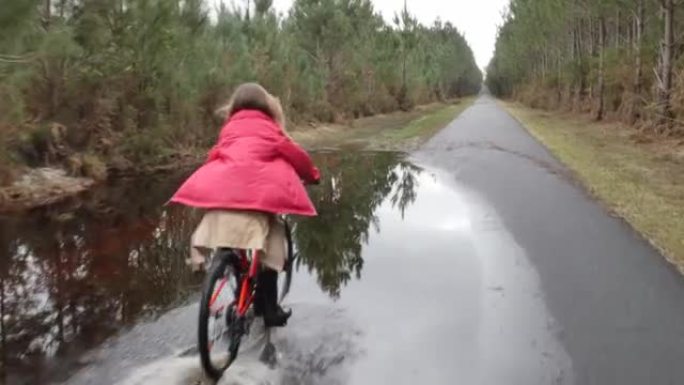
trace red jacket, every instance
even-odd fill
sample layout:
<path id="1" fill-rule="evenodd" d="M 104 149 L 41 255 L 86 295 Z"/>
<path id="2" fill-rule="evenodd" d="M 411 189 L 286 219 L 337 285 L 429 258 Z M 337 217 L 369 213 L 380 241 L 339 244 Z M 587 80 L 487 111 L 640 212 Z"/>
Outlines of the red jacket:
<path id="1" fill-rule="evenodd" d="M 173 196 L 171 202 L 199 208 L 252 210 L 277 214 L 296 214 L 308 216 L 316 216 L 316 211 L 301 181 L 312 183 L 318 181 L 320 174 L 307 153 L 284 134 L 283 130 L 267 115 L 257 110 L 244 110 L 235 114 L 222 129 L 217 143 L 210 152 L 206 163 L 193 173 Z"/>

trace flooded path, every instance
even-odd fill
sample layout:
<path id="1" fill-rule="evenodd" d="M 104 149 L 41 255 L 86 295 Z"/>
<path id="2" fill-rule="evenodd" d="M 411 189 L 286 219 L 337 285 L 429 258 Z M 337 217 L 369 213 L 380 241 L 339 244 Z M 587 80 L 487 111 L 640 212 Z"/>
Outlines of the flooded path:
<path id="1" fill-rule="evenodd" d="M 569 359 L 554 336 L 554 323 L 541 299 L 536 275 L 522 250 L 504 228 L 496 213 L 475 195 L 454 183 L 447 173 L 397 153 L 329 153 L 316 155 L 326 179 L 310 191 L 321 216 L 297 221 L 295 241 L 301 256 L 287 305 L 295 311 L 289 326 L 273 335 L 279 361 L 274 368 L 259 362 L 264 333 L 257 324 L 247 345 L 221 384 L 282 384 L 447 383 L 456 376 L 470 383 L 498 383 L 505 378 L 522 384 L 542 378 L 549 384 L 570 371 Z M 161 207 L 180 177 L 142 181 L 134 181 L 78 201 L 74 215 L 70 205 L 38 212 L 28 219 L 4 219 L 3 229 L 10 229 L 6 244 L 13 252 L 4 289 L 25 294 L 3 308 L 15 310 L 7 352 L 13 353 L 6 362 L 11 383 L 122 384 L 194 384 L 203 381 L 194 347 L 197 309 L 195 304 L 200 278 L 189 273 L 183 262 L 197 215 L 190 210 Z"/>

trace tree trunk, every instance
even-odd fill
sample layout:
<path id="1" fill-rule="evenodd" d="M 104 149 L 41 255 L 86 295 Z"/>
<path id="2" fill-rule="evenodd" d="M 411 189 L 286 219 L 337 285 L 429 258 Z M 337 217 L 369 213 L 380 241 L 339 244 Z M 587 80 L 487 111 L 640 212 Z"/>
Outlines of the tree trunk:
<path id="1" fill-rule="evenodd" d="M 594 57 L 596 54 L 596 40 L 594 23 L 592 18 L 590 16 L 589 21 L 589 47 L 588 49 L 591 57 Z"/>
<path id="2" fill-rule="evenodd" d="M 631 123 L 634 124 L 641 118 L 641 97 L 643 72 L 642 67 L 642 40 L 644 25 L 644 0 L 637 0 L 637 8 L 635 16 L 634 48 L 635 60 L 634 86 L 633 91 L 631 115 Z"/>
<path id="3" fill-rule="evenodd" d="M 576 45 L 577 47 L 576 40 L 577 42 L 576 35 L 576 30 L 574 27 L 571 32 L 570 52 L 571 60 L 573 63 L 576 59 Z"/>
<path id="4" fill-rule="evenodd" d="M 546 84 L 547 61 L 548 60 L 547 58 L 548 56 L 546 46 L 543 51 L 542 60 L 542 80 L 543 84 Z"/>
<path id="5" fill-rule="evenodd" d="M 660 132 L 665 131 L 669 131 L 672 127 L 671 90 L 672 86 L 672 67 L 674 44 L 674 0 L 661 0 L 661 10 L 664 21 L 664 29 L 660 52 L 660 71 L 658 82 L 658 129 Z"/>
<path id="6" fill-rule="evenodd" d="M 615 30 L 615 37 L 614 44 L 616 50 L 620 47 L 620 42 L 621 24 L 620 26 L 621 20 L 621 13 L 619 7 L 616 13 Z"/>
<path id="7" fill-rule="evenodd" d="M 605 19 L 602 15 L 599 19 L 599 62 L 598 85 L 597 95 L 598 99 L 598 105 L 596 113 L 596 120 L 602 120 L 604 113 L 604 98 L 605 78 L 604 73 L 606 37 L 606 30 Z"/>
<path id="8" fill-rule="evenodd" d="M 560 48 L 558 49 L 557 60 L 557 83 L 556 88 L 557 86 L 557 102 L 559 106 L 561 105 L 562 101 L 562 83 L 563 85 L 562 76 L 562 53 Z"/>
<path id="9" fill-rule="evenodd" d="M 582 21 L 580 18 L 576 25 L 577 30 L 575 34 L 576 40 L 576 59 L 578 80 L 577 83 L 575 105 L 576 109 L 582 110 L 582 103 L 586 95 L 586 80 L 585 67 L 583 55 L 584 55 L 584 47 L 582 37 Z"/>
<path id="10" fill-rule="evenodd" d="M 595 25 L 593 18 L 590 15 L 588 25 L 589 23 L 589 39 L 588 56 L 592 59 L 598 55 L 600 36 L 597 37 L 598 33 L 597 32 L 600 21 Z M 589 88 L 588 92 L 589 100 L 593 102 L 596 97 L 595 93 L 597 89 L 591 81 L 588 86 Z"/>
<path id="11" fill-rule="evenodd" d="M 625 46 L 630 48 L 630 53 L 634 46 L 635 35 L 636 25 L 636 18 L 633 18 L 632 21 L 627 29 L 627 41 L 625 45 Z"/>
<path id="12" fill-rule="evenodd" d="M 0 379 L 4 384 L 6 380 L 7 368 L 7 333 L 5 321 L 6 317 L 5 304 L 6 299 L 5 290 L 5 281 L 4 277 L 0 279 Z"/>
<path id="13" fill-rule="evenodd" d="M 585 24 L 581 18 L 579 21 L 578 46 L 578 50 L 581 56 L 582 52 L 582 51 L 585 46 L 584 41 L 585 37 L 584 30 L 584 24 Z M 591 27 L 591 23 L 589 23 L 589 28 Z"/>
<path id="14" fill-rule="evenodd" d="M 44 29 L 48 29 L 50 25 L 52 14 L 51 15 L 52 5 L 51 0 L 46 0 L 45 2 L 45 6 L 43 20 L 43 27 Z"/>

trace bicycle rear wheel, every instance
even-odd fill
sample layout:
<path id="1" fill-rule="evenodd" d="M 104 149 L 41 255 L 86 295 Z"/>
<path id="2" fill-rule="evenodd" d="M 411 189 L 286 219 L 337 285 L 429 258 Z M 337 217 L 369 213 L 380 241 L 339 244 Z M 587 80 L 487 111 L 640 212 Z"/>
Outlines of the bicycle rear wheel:
<path id="1" fill-rule="evenodd" d="M 239 326 L 239 320 L 236 313 L 237 294 L 239 278 L 232 263 L 233 252 L 228 250 L 220 250 L 213 258 L 212 265 L 204 282 L 199 312 L 198 337 L 198 345 L 201 362 L 206 374 L 214 380 L 218 380 L 226 369 L 231 365 L 237 356 L 240 342 L 242 336 Z"/>

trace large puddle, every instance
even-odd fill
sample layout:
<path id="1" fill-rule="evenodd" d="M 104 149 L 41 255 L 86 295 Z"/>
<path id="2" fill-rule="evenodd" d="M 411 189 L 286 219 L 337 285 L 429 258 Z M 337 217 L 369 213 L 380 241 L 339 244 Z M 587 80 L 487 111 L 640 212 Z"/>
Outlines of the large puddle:
<path id="1" fill-rule="evenodd" d="M 536 274 L 520 248 L 503 227 L 496 214 L 473 195 L 452 184 L 450 178 L 439 171 L 421 167 L 397 153 L 324 153 L 315 155 L 325 179 L 310 191 L 320 216 L 296 221 L 294 237 L 300 256 L 289 302 L 295 313 L 289 326 L 272 334 L 278 353 L 276 366 L 266 366 L 259 359 L 264 337 L 257 324 L 237 362 L 221 384 L 278 384 L 453 383 L 489 384 L 570 383 L 571 363 L 556 338 L 555 324 L 545 309 Z M 196 298 L 202 276 L 194 276 L 185 265 L 189 237 L 199 217 L 192 210 L 162 206 L 185 175 L 167 176 L 123 181 L 69 203 L 33 212 L 29 217 L 0 219 L 2 253 L 0 272 L 1 358 L 5 383 L 17 384 L 67 383 L 72 384 L 197 384 L 202 374 L 193 348 L 196 331 Z"/>

